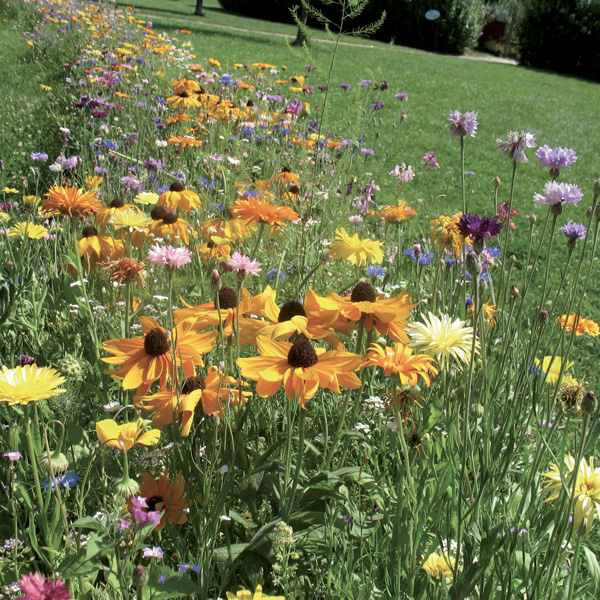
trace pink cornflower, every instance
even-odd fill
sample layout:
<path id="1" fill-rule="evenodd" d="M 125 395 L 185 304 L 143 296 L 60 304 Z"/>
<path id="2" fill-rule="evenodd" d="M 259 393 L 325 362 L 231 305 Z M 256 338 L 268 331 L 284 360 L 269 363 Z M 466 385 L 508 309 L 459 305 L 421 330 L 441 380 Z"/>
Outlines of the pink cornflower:
<path id="1" fill-rule="evenodd" d="M 148 253 L 148 259 L 152 265 L 156 266 L 160 265 L 164 265 L 168 270 L 172 271 L 191 262 L 191 253 L 187 248 L 183 247 L 176 248 L 172 246 L 161 246 L 157 244 L 152 246 Z"/>
<path id="2" fill-rule="evenodd" d="M 540 146 L 536 152 L 536 156 L 541 166 L 557 170 L 570 166 L 576 162 L 578 158 L 576 152 L 572 149 L 559 147 L 551 148 L 547 145 Z"/>
<path id="3" fill-rule="evenodd" d="M 508 139 L 507 141 L 497 138 L 498 149 L 501 154 L 508 157 L 515 162 L 527 163 L 528 161 L 527 157 L 524 152 L 525 149 L 530 148 L 534 148 L 536 144 L 535 136 L 533 134 L 523 131 L 520 134 L 514 131 L 510 131 L 508 135 Z"/>
<path id="4" fill-rule="evenodd" d="M 583 198 L 583 193 L 577 185 L 565 183 L 558 183 L 554 181 L 549 181 L 545 185 L 543 194 L 534 193 L 534 202 L 541 205 L 546 205 L 550 207 L 558 205 L 575 205 Z"/>
<path id="5" fill-rule="evenodd" d="M 32 573 L 21 577 L 19 584 L 20 590 L 24 593 L 23 600 L 70 600 L 71 597 L 69 593 L 68 587 L 59 576 L 56 580 L 47 580 L 43 574 L 39 573 Z"/>
<path id="6" fill-rule="evenodd" d="M 473 111 L 469 111 L 465 113 L 458 112 L 457 110 L 450 114 L 448 119 L 451 123 L 450 132 L 452 136 L 460 138 L 464 137 L 468 134 L 472 137 L 474 137 L 476 133 L 478 124 L 477 117 L 477 113 Z"/>
<path id="7" fill-rule="evenodd" d="M 238 273 L 253 276 L 257 276 L 261 271 L 261 263 L 255 260 L 251 260 L 249 257 L 238 252 L 234 252 L 231 258 L 227 261 L 227 265 L 229 266 Z"/>
<path id="8" fill-rule="evenodd" d="M 2 454 L 2 457 L 6 457 L 7 458 L 12 462 L 16 462 L 22 458 L 22 454 L 17 451 L 13 451 L 15 452 L 6 452 Z"/>
<path id="9" fill-rule="evenodd" d="M 156 558 L 160 559 L 164 557 L 164 553 L 162 549 L 159 547 L 147 547 L 143 549 L 143 556 L 145 557 Z"/>

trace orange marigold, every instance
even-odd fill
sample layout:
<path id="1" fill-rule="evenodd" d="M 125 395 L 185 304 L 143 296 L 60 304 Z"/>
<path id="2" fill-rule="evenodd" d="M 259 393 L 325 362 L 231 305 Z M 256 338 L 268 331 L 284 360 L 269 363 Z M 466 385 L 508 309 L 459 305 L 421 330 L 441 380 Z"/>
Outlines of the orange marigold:
<path id="1" fill-rule="evenodd" d="M 294 210 L 288 207 L 274 205 L 255 196 L 251 196 L 245 199 L 237 199 L 231 212 L 243 219 L 246 223 L 261 222 L 267 223 L 273 228 L 285 225 L 287 220 L 296 220 L 300 216 Z"/>
<path id="2" fill-rule="evenodd" d="M 104 208 L 102 204 L 95 194 L 95 193 L 74 187 L 52 186 L 45 195 L 41 208 L 43 213 L 58 213 L 71 216 L 86 215 L 96 213 Z"/>
<path id="3" fill-rule="evenodd" d="M 584 334 L 587 334 L 593 337 L 596 337 L 600 335 L 600 328 L 598 324 L 592 320 L 580 317 L 574 313 L 570 315 L 564 315 L 556 319 L 556 321 L 560 326 L 570 332 L 575 331 L 575 336 L 580 336 Z"/>

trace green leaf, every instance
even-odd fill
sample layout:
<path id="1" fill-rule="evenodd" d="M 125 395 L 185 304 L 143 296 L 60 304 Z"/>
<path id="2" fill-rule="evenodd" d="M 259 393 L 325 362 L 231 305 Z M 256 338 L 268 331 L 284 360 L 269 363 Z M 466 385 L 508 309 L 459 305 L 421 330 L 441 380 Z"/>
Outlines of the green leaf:
<path id="1" fill-rule="evenodd" d="M 598 562 L 597 558 L 594 552 L 590 549 L 585 546 L 583 546 L 588 567 L 589 572 L 595 584 L 596 588 L 600 585 L 600 566 Z"/>
<path id="2" fill-rule="evenodd" d="M 153 565 L 150 569 L 148 586 L 144 588 L 143 593 L 144 599 L 160 600 L 179 597 L 198 597 L 201 593 L 201 587 L 191 579 L 189 573 L 181 573 L 175 572 L 164 566 Z M 162 575 L 166 576 L 163 585 L 158 585 L 159 577 Z"/>

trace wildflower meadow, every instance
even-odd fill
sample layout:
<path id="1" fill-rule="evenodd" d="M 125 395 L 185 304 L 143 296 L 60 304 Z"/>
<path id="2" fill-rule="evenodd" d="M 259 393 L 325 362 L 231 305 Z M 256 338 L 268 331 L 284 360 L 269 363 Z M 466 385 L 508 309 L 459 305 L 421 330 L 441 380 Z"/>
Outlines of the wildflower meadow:
<path id="1" fill-rule="evenodd" d="M 0 17 L 24 71 L 10 86 L 27 91 L 28 102 L 5 103 L 0 136 L 0 598 L 34 600 L 295 599 L 592 599 L 600 594 L 600 497 L 598 375 L 598 263 L 600 163 L 576 133 L 568 147 L 519 123 L 519 110 L 511 111 L 513 127 L 481 140 L 483 122 L 476 102 L 437 114 L 418 112 L 411 88 L 377 67 L 337 72 L 337 22 L 328 23 L 332 41 L 320 55 L 282 45 L 278 57 L 224 58 L 229 38 L 214 37 L 198 51 L 191 30 L 158 27 L 133 8 L 74 0 L 0 0 Z M 340 22 L 362 3 L 341 0 Z M 546 119 L 570 131 L 559 110 Z M 425 148 L 419 148 L 422 131 L 431 126 Z"/>

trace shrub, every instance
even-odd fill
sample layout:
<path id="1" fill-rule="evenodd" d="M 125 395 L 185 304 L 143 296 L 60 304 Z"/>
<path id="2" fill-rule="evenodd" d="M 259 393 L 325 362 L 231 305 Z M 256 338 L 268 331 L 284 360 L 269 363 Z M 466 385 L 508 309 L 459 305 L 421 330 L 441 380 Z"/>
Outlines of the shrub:
<path id="1" fill-rule="evenodd" d="M 522 64 L 563 72 L 581 75 L 595 79 L 600 79 L 600 45 L 598 34 L 600 27 L 600 0 L 526 0 L 518 26 L 518 37 Z"/>
<path id="2" fill-rule="evenodd" d="M 484 14 L 484 0 L 438 0 L 434 2 L 419 0 L 370 0 L 360 16 L 345 23 L 346 30 L 358 28 L 377 21 L 385 10 L 387 19 L 372 37 L 388 42 L 392 40 L 406 46 L 431 48 L 435 45 L 437 51 L 449 53 L 461 53 L 475 44 L 482 30 Z M 301 0 L 218 0 L 223 8 L 250 16 L 261 17 L 268 13 L 270 20 L 291 22 L 290 8 L 299 4 Z M 313 0 L 312 4 L 334 22 L 337 22 L 340 9 L 338 3 L 324 3 L 320 0 Z M 424 17 L 426 11 L 433 8 L 441 12 L 436 39 L 435 25 L 427 22 Z M 316 25 L 316 23 L 309 20 L 309 25 Z"/>

